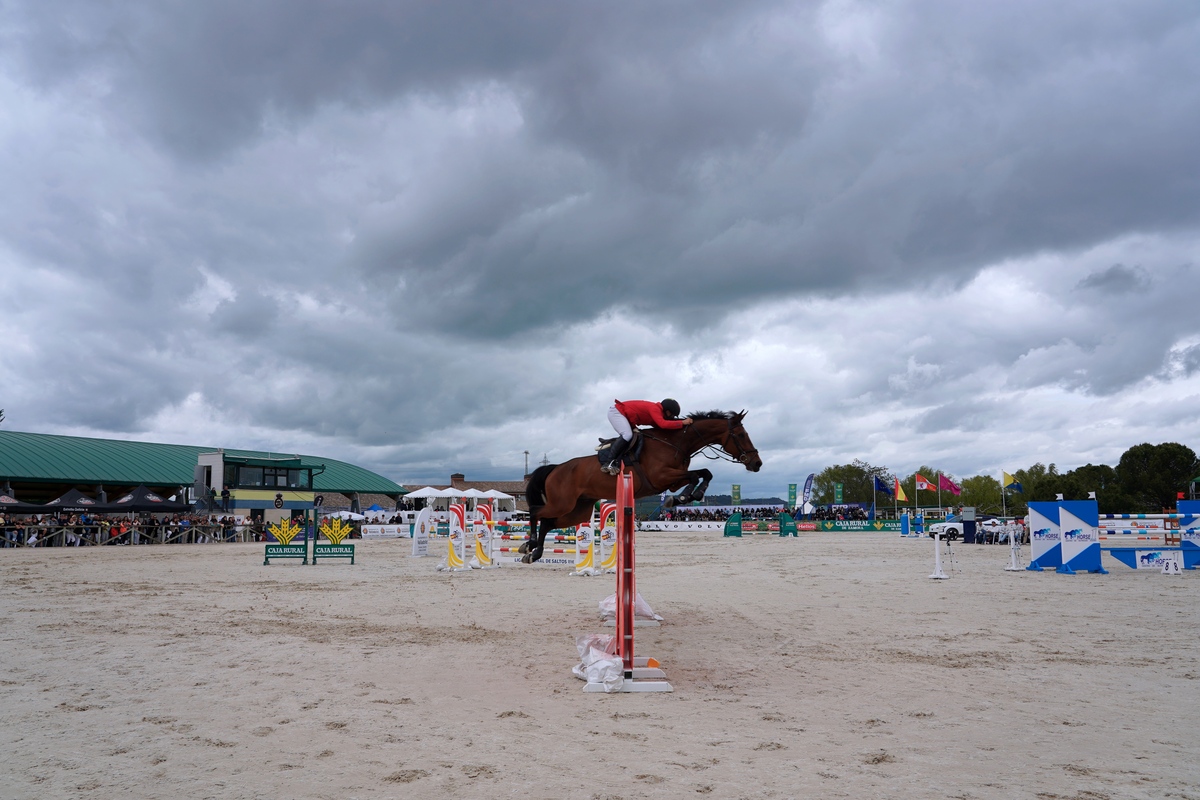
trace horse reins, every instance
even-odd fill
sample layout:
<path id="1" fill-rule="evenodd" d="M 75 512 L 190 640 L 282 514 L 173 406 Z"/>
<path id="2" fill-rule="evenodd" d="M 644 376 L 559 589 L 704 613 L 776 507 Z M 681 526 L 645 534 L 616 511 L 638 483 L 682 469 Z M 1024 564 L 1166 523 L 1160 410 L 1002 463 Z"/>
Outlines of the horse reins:
<path id="1" fill-rule="evenodd" d="M 732 438 L 740 451 L 740 455 L 734 456 L 723 449 L 716 443 L 704 445 L 689 454 L 677 445 L 665 439 L 660 438 L 646 431 L 641 432 L 644 437 L 666 444 L 673 449 L 686 461 L 697 455 L 702 455 L 710 460 L 725 460 L 731 463 L 745 463 L 750 456 L 759 454 L 756 448 L 745 449 L 739 438 L 744 434 L 734 432 L 732 419 L 727 419 L 728 433 L 728 438 Z M 708 454 L 709 449 L 713 454 Z"/>

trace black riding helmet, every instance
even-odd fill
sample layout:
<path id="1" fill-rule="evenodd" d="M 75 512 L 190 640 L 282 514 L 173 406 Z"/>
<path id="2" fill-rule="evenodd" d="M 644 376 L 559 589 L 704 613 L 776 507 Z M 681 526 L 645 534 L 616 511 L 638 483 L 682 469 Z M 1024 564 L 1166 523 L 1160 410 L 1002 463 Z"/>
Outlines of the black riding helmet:
<path id="1" fill-rule="evenodd" d="M 660 403 L 663 414 L 666 419 L 678 419 L 680 412 L 680 405 L 675 399 L 667 398 Z"/>

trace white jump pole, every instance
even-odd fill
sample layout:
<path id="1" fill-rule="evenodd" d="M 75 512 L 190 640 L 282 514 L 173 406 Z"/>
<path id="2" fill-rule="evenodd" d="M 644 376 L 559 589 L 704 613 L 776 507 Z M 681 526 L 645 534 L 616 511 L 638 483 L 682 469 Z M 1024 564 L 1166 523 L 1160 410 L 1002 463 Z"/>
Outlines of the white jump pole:
<path id="1" fill-rule="evenodd" d="M 1025 571 L 1017 563 L 1020 546 L 1019 541 L 1023 532 L 1020 527 L 1014 524 L 1008 526 L 1010 545 L 1010 565 L 1005 568 L 1005 571 Z"/>
<path id="2" fill-rule="evenodd" d="M 929 576 L 930 579 L 941 580 L 946 580 L 949 576 L 944 573 L 942 566 L 940 547 L 941 543 L 941 533 L 940 531 L 934 535 L 935 547 L 935 566 L 934 573 Z"/>

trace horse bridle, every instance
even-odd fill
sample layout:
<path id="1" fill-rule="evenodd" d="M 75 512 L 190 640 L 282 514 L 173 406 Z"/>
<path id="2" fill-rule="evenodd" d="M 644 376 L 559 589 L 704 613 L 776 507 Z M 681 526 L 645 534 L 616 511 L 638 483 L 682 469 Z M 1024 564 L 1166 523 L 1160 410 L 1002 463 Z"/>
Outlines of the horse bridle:
<path id="1" fill-rule="evenodd" d="M 727 440 L 732 438 L 740 453 L 737 457 L 731 456 L 730 460 L 734 463 L 738 463 L 745 464 L 750 456 L 757 456 L 758 450 L 752 447 L 748 448 L 743 445 L 740 438 L 744 435 L 749 442 L 748 434 L 746 434 L 743 427 L 739 432 L 735 432 L 733 428 L 733 419 L 728 420 L 729 428 L 727 436 Z M 727 452 L 727 448 L 723 446 L 723 450 L 718 452 Z"/>
<path id="2" fill-rule="evenodd" d="M 732 439 L 735 445 L 740 451 L 739 455 L 734 456 L 725 449 L 725 443 L 705 445 L 686 456 L 682 448 L 667 440 L 658 437 L 644 431 L 643 436 L 670 446 L 686 459 L 701 455 L 710 460 L 723 460 L 744 465 L 749 458 L 758 454 L 758 450 L 754 448 L 746 448 L 740 440 L 742 436 L 748 437 L 743 428 L 740 433 L 734 431 L 732 418 L 727 419 L 728 430 L 726 437 L 726 442 Z"/>

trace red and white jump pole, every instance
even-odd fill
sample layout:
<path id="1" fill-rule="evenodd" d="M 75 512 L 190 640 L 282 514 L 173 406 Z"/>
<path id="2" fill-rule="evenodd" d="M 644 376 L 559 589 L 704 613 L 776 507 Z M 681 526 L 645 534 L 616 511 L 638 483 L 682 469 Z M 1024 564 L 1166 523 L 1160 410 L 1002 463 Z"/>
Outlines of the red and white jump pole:
<path id="1" fill-rule="evenodd" d="M 672 692 L 673 688 L 655 659 L 635 656 L 634 645 L 634 608 L 636 596 L 635 569 L 635 529 L 633 475 L 623 467 L 617 478 L 616 496 L 617 514 L 617 551 L 616 626 L 617 652 L 623 663 L 623 681 L 619 692 Z M 587 684 L 584 691 L 604 691 L 604 686 Z"/>

